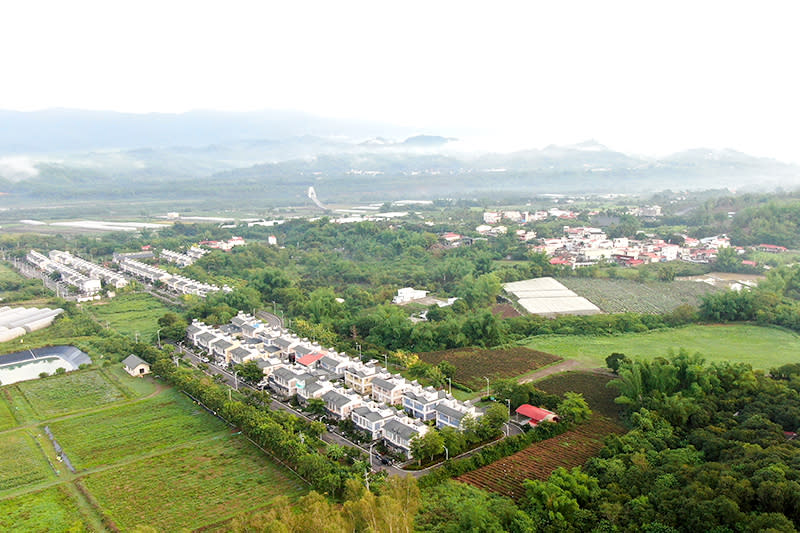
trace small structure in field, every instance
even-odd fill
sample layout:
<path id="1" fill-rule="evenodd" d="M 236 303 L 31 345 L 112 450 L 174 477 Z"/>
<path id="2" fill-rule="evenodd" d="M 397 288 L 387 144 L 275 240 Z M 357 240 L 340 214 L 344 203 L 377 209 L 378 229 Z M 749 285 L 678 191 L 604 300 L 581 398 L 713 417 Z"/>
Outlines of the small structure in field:
<path id="1" fill-rule="evenodd" d="M 125 370 L 132 376 L 139 377 L 150 373 L 151 369 L 149 364 L 138 356 L 131 354 L 122 361 Z"/>
<path id="2" fill-rule="evenodd" d="M 519 420 L 521 424 L 528 424 L 533 427 L 534 427 L 543 422 L 558 422 L 559 419 L 557 414 L 548 410 L 528 404 L 521 404 L 516 410 Z"/>

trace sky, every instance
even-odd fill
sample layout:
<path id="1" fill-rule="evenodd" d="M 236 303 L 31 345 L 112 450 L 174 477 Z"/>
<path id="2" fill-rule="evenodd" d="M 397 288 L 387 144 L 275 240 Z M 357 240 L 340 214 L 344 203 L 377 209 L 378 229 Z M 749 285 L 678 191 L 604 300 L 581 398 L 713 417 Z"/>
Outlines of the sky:
<path id="1" fill-rule="evenodd" d="M 416 128 L 423 132 L 469 138 L 493 148 L 535 148 L 594 139 L 615 149 L 638 154 L 661 155 L 693 147 L 728 148 L 800 163 L 797 132 L 800 121 L 800 73 L 798 67 L 800 3 L 793 1 L 551 1 L 499 2 L 439 1 L 351 2 L 344 0 L 315 2 L 139 0 L 135 2 L 30 0 L 2 3 L 0 13 L 0 109 L 33 110 L 57 107 L 132 112 L 182 112 L 198 109 L 237 110 L 292 109 L 330 117 L 366 119 Z"/>

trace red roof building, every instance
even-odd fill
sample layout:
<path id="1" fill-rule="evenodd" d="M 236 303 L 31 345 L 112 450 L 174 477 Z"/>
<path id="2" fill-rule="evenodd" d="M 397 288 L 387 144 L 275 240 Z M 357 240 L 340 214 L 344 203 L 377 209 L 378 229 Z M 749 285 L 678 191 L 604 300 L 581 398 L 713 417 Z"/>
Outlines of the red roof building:
<path id="1" fill-rule="evenodd" d="M 547 421 L 550 422 L 558 422 L 558 418 L 557 414 L 548 410 L 528 404 L 522 404 L 515 411 L 518 415 L 526 419 L 521 423 L 527 423 L 534 427 L 536 427 L 539 423 Z"/>
<path id="2" fill-rule="evenodd" d="M 314 353 L 310 353 L 296 360 L 297 363 L 304 366 L 309 367 L 316 362 L 326 355 L 323 353 L 318 352 Z"/>

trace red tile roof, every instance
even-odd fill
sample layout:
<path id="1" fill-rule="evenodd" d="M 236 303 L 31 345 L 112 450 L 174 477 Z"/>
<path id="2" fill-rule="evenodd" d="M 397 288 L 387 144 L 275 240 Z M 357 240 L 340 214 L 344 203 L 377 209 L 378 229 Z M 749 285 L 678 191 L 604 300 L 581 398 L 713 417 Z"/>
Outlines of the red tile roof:
<path id="1" fill-rule="evenodd" d="M 309 366 L 325 356 L 325 354 L 317 352 L 318 353 L 311 353 L 299 358 L 296 362 L 300 364 L 305 366 Z"/>
<path id="2" fill-rule="evenodd" d="M 516 413 L 530 419 L 530 424 L 535 425 L 550 417 L 550 418 L 558 416 L 556 414 L 548 410 L 530 405 L 531 404 L 523 404 L 516 409 Z"/>

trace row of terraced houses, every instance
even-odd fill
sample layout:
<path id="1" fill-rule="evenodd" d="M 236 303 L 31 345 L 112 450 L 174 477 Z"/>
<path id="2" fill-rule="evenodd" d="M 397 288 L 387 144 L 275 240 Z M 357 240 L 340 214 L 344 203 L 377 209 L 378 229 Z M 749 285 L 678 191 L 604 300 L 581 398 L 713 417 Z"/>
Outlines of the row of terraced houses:
<path id="1" fill-rule="evenodd" d="M 240 313 L 228 324 L 218 327 L 195 321 L 187 328 L 187 340 L 219 361 L 230 364 L 254 361 L 264 373 L 265 381 L 273 393 L 284 400 L 295 398 L 303 405 L 314 398 L 323 400 L 328 415 L 339 420 L 349 419 L 375 441 L 382 439 L 388 445 L 410 456 L 411 440 L 428 432 L 433 424 L 438 428 L 449 427 L 461 429 L 466 418 L 479 418 L 484 412 L 469 402 L 458 401 L 445 391 L 422 386 L 416 381 L 410 381 L 397 374 L 393 374 L 373 360 L 367 362 L 298 337 L 279 327 L 271 327 L 248 314 Z"/>

